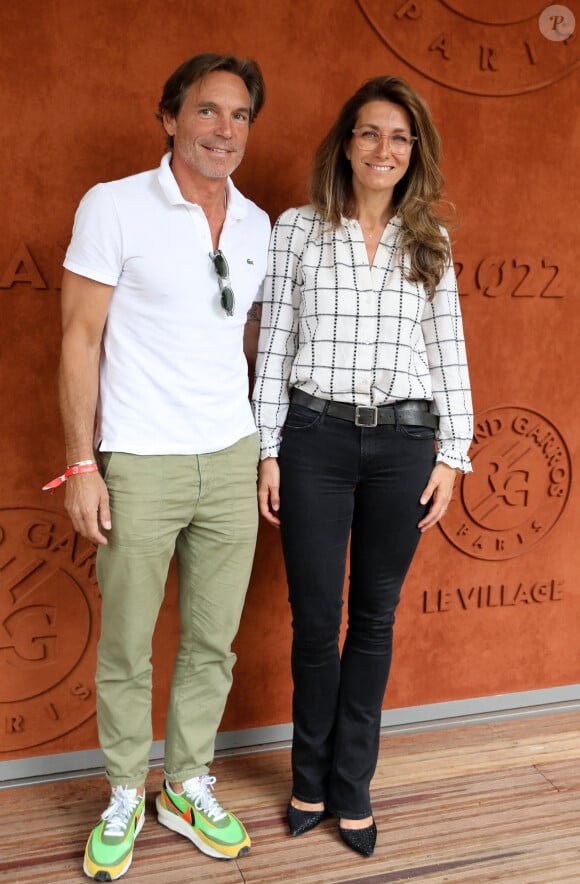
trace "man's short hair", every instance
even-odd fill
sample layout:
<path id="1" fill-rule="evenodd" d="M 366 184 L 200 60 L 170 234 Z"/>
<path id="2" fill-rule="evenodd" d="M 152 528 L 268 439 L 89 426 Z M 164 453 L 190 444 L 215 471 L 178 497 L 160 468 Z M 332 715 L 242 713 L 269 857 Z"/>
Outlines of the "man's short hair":
<path id="1" fill-rule="evenodd" d="M 163 123 L 163 113 L 176 118 L 179 113 L 191 86 L 211 73 L 218 71 L 225 71 L 240 77 L 248 90 L 250 98 L 250 124 L 254 122 L 265 101 L 265 85 L 261 71 L 257 63 L 251 59 L 240 59 L 234 56 L 211 53 L 205 53 L 194 56 L 182 63 L 166 81 L 158 108 L 157 119 Z M 167 135 L 168 147 L 173 148 L 173 136 Z"/>

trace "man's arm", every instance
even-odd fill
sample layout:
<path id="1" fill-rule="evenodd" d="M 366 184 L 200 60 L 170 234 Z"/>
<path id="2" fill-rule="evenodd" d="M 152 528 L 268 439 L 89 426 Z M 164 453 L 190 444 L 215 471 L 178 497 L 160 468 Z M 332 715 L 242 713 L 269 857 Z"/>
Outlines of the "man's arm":
<path id="1" fill-rule="evenodd" d="M 66 445 L 66 463 L 70 464 L 94 458 L 93 439 L 99 380 L 99 366 L 102 338 L 113 288 L 65 270 L 62 285 L 62 313 L 63 335 L 59 377 L 60 404 Z M 99 522 L 105 530 L 111 527 L 107 488 L 99 473 L 95 472 L 76 475 L 69 478 L 65 487 L 65 507 L 76 531 L 95 543 L 106 544 L 107 540 L 99 528 Z"/>
<path id="2" fill-rule="evenodd" d="M 250 384 L 250 393 L 253 387 L 256 360 L 257 354 L 260 329 L 260 323 L 262 311 L 262 304 L 259 302 L 254 302 L 247 313 L 247 319 L 244 330 L 244 339 L 243 346 L 248 365 L 248 372 Z"/>

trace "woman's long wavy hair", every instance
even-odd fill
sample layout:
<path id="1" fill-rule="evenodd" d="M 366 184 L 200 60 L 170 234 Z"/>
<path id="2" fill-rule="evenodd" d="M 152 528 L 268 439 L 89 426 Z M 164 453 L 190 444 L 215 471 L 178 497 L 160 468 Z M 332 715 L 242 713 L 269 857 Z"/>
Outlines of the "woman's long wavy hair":
<path id="1" fill-rule="evenodd" d="M 343 217 L 355 217 L 356 207 L 352 184 L 352 167 L 345 154 L 345 149 L 352 137 L 352 129 L 356 127 L 359 112 L 363 105 L 373 101 L 388 101 L 405 108 L 411 117 L 413 133 L 418 139 L 413 146 L 408 171 L 395 187 L 393 197 L 395 210 L 402 223 L 401 249 L 409 257 L 410 267 L 407 274 L 409 281 L 423 283 L 430 299 L 434 296 L 435 290 L 451 260 L 449 241 L 442 231 L 437 209 L 440 202 L 443 179 L 439 166 L 441 141 L 426 104 L 404 80 L 392 75 L 370 79 L 344 104 L 335 123 L 317 150 L 309 183 L 309 198 L 316 210 L 335 228 L 339 226 Z"/>

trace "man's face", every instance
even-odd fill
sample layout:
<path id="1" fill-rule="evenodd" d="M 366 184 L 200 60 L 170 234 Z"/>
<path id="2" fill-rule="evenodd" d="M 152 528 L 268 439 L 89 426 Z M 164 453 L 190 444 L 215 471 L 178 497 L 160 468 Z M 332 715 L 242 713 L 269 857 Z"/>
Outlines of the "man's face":
<path id="1" fill-rule="evenodd" d="M 214 179 L 225 178 L 235 170 L 243 158 L 249 132 L 250 100 L 249 93 L 242 79 L 236 75 L 225 71 L 214 71 L 191 87 L 176 118 L 164 113 L 163 122 L 166 132 L 174 138 L 174 161 L 185 165 L 191 175 Z"/>

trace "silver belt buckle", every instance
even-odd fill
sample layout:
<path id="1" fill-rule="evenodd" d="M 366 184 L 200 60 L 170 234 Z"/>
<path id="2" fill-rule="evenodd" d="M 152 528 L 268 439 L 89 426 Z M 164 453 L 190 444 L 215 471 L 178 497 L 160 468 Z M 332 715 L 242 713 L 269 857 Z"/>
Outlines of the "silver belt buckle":
<path id="1" fill-rule="evenodd" d="M 359 427 L 372 428 L 377 426 L 378 422 L 378 408 L 375 406 L 356 406 L 355 409 L 355 421 L 354 419 L 355 426 Z"/>

